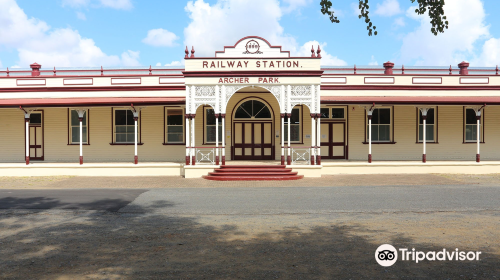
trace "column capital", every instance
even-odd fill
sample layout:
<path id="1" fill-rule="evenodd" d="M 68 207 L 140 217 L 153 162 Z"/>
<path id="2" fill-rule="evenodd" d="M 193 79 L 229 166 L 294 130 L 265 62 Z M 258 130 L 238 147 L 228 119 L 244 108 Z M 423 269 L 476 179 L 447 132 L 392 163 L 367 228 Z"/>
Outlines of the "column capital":
<path id="1" fill-rule="evenodd" d="M 422 114 L 422 119 L 425 120 L 427 119 L 427 115 Z"/>
<path id="2" fill-rule="evenodd" d="M 317 113 L 316 116 L 317 119 L 320 119 L 321 117 L 321 113 Z"/>
<path id="3" fill-rule="evenodd" d="M 134 121 L 138 121 L 138 117 L 134 117 L 136 116 L 133 117 Z"/>
<path id="4" fill-rule="evenodd" d="M 281 113 L 280 116 L 281 118 L 285 118 L 286 114 L 287 113 Z"/>
<path id="5" fill-rule="evenodd" d="M 289 119 L 291 117 L 291 113 L 288 113 L 286 114 Z"/>
<path id="6" fill-rule="evenodd" d="M 197 114 L 192 114 L 190 115 L 192 120 L 193 119 L 194 119 L 196 115 Z"/>
<path id="7" fill-rule="evenodd" d="M 188 119 L 186 118 L 191 118 L 191 114 L 185 114 L 185 118 Z"/>
<path id="8" fill-rule="evenodd" d="M 78 118 L 80 122 L 83 122 L 83 117 L 80 117 Z"/>
<path id="9" fill-rule="evenodd" d="M 368 114 L 367 117 L 370 121 L 372 119 L 372 115 L 370 114 Z"/>
<path id="10" fill-rule="evenodd" d="M 221 118 L 225 118 L 226 114 L 220 114 Z"/>
<path id="11" fill-rule="evenodd" d="M 313 113 L 310 114 L 311 118 L 317 118 L 317 114 Z"/>

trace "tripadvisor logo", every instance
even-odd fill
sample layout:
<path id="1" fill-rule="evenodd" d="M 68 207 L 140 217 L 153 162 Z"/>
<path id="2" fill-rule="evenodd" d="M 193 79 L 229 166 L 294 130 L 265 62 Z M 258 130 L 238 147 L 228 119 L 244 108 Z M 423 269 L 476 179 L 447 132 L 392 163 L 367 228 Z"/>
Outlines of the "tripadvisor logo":
<path id="1" fill-rule="evenodd" d="M 406 248 L 399 248 L 399 250 L 389 244 L 380 245 L 375 252 L 375 258 L 378 264 L 382 266 L 387 267 L 394 265 L 398 259 L 398 251 L 400 252 L 400 261 L 413 261 L 417 263 L 424 260 L 431 261 L 479 261 L 479 255 L 483 252 L 477 251 L 459 251 L 458 247 L 455 250 L 449 251 L 445 249 L 438 251 L 429 251 L 425 252 L 421 251 L 416 251 L 414 247 L 410 250 Z"/>

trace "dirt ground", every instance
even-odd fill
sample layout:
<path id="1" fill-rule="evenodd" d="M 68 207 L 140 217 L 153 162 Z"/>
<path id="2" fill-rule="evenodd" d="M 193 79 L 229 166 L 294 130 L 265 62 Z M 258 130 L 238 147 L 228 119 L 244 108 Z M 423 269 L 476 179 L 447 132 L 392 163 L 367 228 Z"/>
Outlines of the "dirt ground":
<path id="1" fill-rule="evenodd" d="M 290 181 L 253 181 L 231 182 L 212 181 L 203 179 L 187 179 L 173 176 L 167 177 L 97 177 L 59 176 L 37 177 L 0 177 L 0 188 L 7 189 L 19 188 L 28 189 L 51 189 L 86 188 L 90 187 L 95 188 L 145 188 L 150 189 L 154 188 L 219 187 L 275 187 L 284 186 L 288 187 L 299 186 L 309 187 L 328 186 L 373 186 L 396 185 L 458 185 L 463 184 L 496 185 L 500 182 L 500 174 L 477 175 L 419 174 L 383 174 L 379 175 L 327 175 L 320 178 L 304 178 L 300 180 Z"/>
<path id="2" fill-rule="evenodd" d="M 466 279 L 500 279 L 500 215 L 493 212 L 459 213 L 339 214 L 325 216 L 309 215 L 242 216 L 168 216 L 86 211 L 18 211 L 0 212 L 0 278 L 5 279 L 259 279 Z M 398 248 L 406 248 L 426 251 L 458 248 L 467 251 L 482 251 L 480 261 L 425 261 L 418 263 L 398 260 L 394 266 L 385 268 L 378 265 L 374 258 L 376 247 L 387 242 Z"/>
<path id="3" fill-rule="evenodd" d="M 500 279 L 500 211 L 349 213 L 282 215 L 201 215 L 193 216 L 150 213 L 132 213 L 80 210 L 0 210 L 0 279 L 403 279 Z M 31 188 L 35 189 L 76 188 L 149 188 L 181 187 L 310 186 L 417 185 L 448 185 L 475 184 L 483 186 L 498 186 L 500 175 L 341 175 L 284 182 L 216 182 L 199 179 L 186 179 L 178 177 L 131 177 L 126 179 L 113 177 L 44 177 L 0 178 L 0 188 Z M 423 252 L 445 250 L 482 251 L 480 261 L 423 261 L 418 263 L 398 260 L 392 267 L 382 267 L 375 262 L 374 254 L 377 247 L 386 243 L 401 248 L 415 249 Z"/>

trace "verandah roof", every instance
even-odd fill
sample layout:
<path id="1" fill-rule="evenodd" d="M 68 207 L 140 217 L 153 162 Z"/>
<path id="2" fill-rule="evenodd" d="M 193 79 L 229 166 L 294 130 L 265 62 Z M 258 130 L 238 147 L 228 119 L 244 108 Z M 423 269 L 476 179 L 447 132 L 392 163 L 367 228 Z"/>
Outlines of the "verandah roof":
<path id="1" fill-rule="evenodd" d="M 326 104 L 370 104 L 374 103 L 379 104 L 394 104 L 417 105 L 421 104 L 434 105 L 482 105 L 486 104 L 491 105 L 500 105 L 500 96 L 321 96 L 321 103 Z"/>

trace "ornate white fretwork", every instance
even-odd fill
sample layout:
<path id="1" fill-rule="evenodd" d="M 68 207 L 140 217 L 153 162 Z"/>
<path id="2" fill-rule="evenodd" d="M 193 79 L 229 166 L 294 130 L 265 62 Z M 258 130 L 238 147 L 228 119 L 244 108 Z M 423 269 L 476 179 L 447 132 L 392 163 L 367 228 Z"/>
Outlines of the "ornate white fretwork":
<path id="1" fill-rule="evenodd" d="M 194 86 L 194 94 L 193 103 L 191 106 L 191 113 L 195 113 L 198 107 L 202 105 L 209 105 L 213 107 L 215 109 L 216 107 L 216 86 Z"/>
<path id="2" fill-rule="evenodd" d="M 311 112 L 315 112 L 314 105 L 315 105 L 313 101 L 313 94 L 319 98 L 319 95 L 316 95 L 313 91 L 311 86 L 309 85 L 300 85 L 296 86 L 291 86 L 291 96 L 287 98 L 291 99 L 290 100 L 290 104 L 291 108 L 292 108 L 297 105 L 305 105 L 309 108 Z"/>

